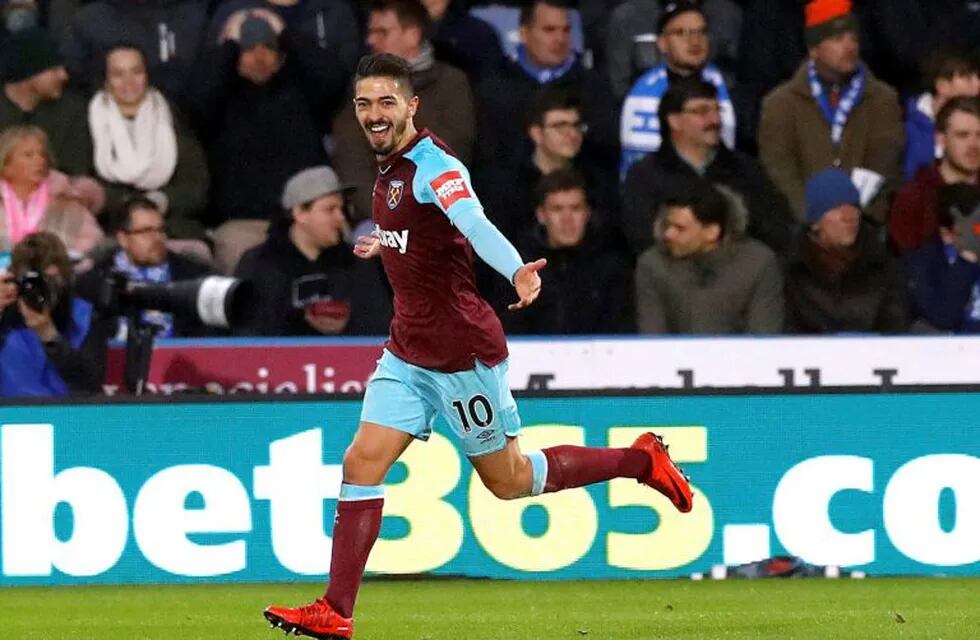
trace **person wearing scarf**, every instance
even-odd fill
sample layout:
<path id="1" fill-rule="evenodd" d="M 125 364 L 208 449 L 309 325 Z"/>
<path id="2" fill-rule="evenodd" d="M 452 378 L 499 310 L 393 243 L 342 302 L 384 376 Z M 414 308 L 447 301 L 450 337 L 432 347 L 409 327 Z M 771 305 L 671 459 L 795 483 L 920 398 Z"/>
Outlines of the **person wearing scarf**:
<path id="1" fill-rule="evenodd" d="M 872 75 L 860 56 L 856 19 L 851 10 L 851 0 L 814 0 L 806 5 L 806 39 L 809 55 L 792 78 L 775 89 L 763 102 L 759 132 L 760 159 L 772 179 L 789 200 L 799 221 L 805 218 L 804 184 L 812 175 L 831 166 L 842 168 L 851 173 L 861 191 L 865 213 L 880 222 L 885 220 L 890 192 L 900 179 L 904 137 L 900 106 L 895 91 Z"/>
<path id="2" fill-rule="evenodd" d="M 202 240 L 204 236 L 204 228 L 200 220 L 206 205 L 208 186 L 207 164 L 202 148 L 188 128 L 183 125 L 162 93 L 150 85 L 144 54 L 133 45 L 119 45 L 105 55 L 105 87 L 95 94 L 89 103 L 88 118 L 93 140 L 95 169 L 107 192 L 109 209 L 114 210 L 127 199 L 135 195 L 160 192 L 165 200 L 168 231 L 173 238 Z"/>
<path id="3" fill-rule="evenodd" d="M 871 333 L 893 334 L 906 332 L 910 323 L 905 282 L 898 264 L 889 256 L 880 234 L 862 217 L 860 195 L 846 171 L 830 168 L 815 174 L 806 184 L 806 223 L 787 262 L 785 282 L 785 297 L 787 305 L 787 332 L 800 334 Z"/>
<path id="4" fill-rule="evenodd" d="M 104 201 L 102 189 L 93 180 L 83 177 L 71 178 L 52 170 L 47 136 L 40 128 L 33 126 L 14 126 L 0 133 L 0 252 L 10 252 L 17 243 L 30 234 L 43 230 L 54 232 L 66 245 L 73 258 L 77 258 L 94 248 L 102 238 L 102 233 L 93 214 L 102 208 Z"/>

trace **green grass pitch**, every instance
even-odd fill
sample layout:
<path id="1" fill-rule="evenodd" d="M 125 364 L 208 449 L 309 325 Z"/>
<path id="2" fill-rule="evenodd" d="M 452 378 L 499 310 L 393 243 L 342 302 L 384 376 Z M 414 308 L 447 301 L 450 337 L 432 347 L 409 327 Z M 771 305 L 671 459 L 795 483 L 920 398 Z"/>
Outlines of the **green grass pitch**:
<path id="1" fill-rule="evenodd" d="M 519 582 L 463 580 L 369 581 L 360 596 L 355 639 L 360 640 L 527 640 L 741 639 L 840 638 L 855 640 L 883 638 L 980 639 L 980 579 L 869 579 L 863 580 L 772 580 L 691 582 L 684 580 L 597 582 Z M 267 603 L 295 605 L 318 596 L 321 586 L 313 583 L 296 584 L 22 588 L 0 588 L 0 639 L 18 640 L 278 640 L 283 632 L 271 630 L 260 614 Z"/>

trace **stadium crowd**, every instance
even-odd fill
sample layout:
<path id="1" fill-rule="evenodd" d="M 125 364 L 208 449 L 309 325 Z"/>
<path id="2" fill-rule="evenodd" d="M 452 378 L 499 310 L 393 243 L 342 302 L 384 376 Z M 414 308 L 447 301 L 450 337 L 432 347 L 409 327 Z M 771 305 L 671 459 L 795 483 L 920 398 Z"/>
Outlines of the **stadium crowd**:
<path id="1" fill-rule="evenodd" d="M 101 274 L 116 268 L 137 281 L 163 283 L 209 273 L 232 274 L 255 282 L 261 297 L 252 317 L 231 330 L 238 335 L 383 335 L 392 310 L 381 264 L 354 261 L 348 244 L 370 231 L 375 160 L 350 107 L 355 64 L 364 52 L 392 52 L 410 61 L 421 105 L 415 121 L 444 140 L 469 167 L 487 214 L 528 259 L 549 258 L 539 302 L 519 314 L 503 311 L 514 292 L 488 269 L 478 269 L 479 284 L 513 334 L 712 334 L 976 332 L 980 329 L 980 2 L 960 0 L 681 0 L 537 0 L 493 5 L 449 0 L 3 0 L 0 30 L 0 258 L 39 231 L 60 237 L 71 258 L 78 297 L 93 297 Z M 198 323 L 157 313 L 163 336 L 208 335 Z M 0 298 L 5 317 L 17 309 L 12 267 Z M 24 318 L 5 323 L 23 330 Z"/>

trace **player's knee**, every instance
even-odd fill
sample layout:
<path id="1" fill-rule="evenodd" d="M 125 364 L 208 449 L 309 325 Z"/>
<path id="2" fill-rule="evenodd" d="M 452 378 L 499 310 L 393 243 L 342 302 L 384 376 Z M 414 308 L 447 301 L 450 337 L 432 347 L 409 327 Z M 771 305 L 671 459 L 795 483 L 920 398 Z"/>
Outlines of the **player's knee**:
<path id="1" fill-rule="evenodd" d="M 503 479 L 495 478 L 481 478 L 487 489 L 497 498 L 503 500 L 512 500 L 521 498 L 528 495 L 528 488 L 521 485 L 515 477 Z"/>

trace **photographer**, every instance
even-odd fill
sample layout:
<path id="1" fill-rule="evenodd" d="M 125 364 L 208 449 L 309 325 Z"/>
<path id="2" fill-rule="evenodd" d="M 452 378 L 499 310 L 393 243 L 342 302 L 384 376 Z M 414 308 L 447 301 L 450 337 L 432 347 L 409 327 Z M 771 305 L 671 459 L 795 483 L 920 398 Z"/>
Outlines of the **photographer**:
<path id="1" fill-rule="evenodd" d="M 114 272 L 123 274 L 129 282 L 162 285 L 213 275 L 213 270 L 206 265 L 188 257 L 168 250 L 164 214 L 153 200 L 138 194 L 126 200 L 115 214 L 113 225 L 118 248 L 97 262 L 93 269 L 80 276 L 76 288 L 78 295 L 92 302 L 98 301 L 104 281 Z M 182 337 L 199 337 L 214 333 L 192 311 L 166 312 L 144 308 L 141 312 L 142 320 L 157 327 L 156 338 Z M 125 340 L 128 330 L 128 320 L 122 316 L 118 321 L 116 339 Z"/>
<path id="2" fill-rule="evenodd" d="M 66 396 L 71 394 L 100 392 L 104 376 L 107 339 L 112 330 L 112 322 L 96 313 L 91 304 L 72 295 L 72 268 L 65 246 L 55 234 L 41 231 L 28 235 L 13 248 L 9 272 L 2 272 L 0 283 L 0 397 L 37 396 Z"/>

